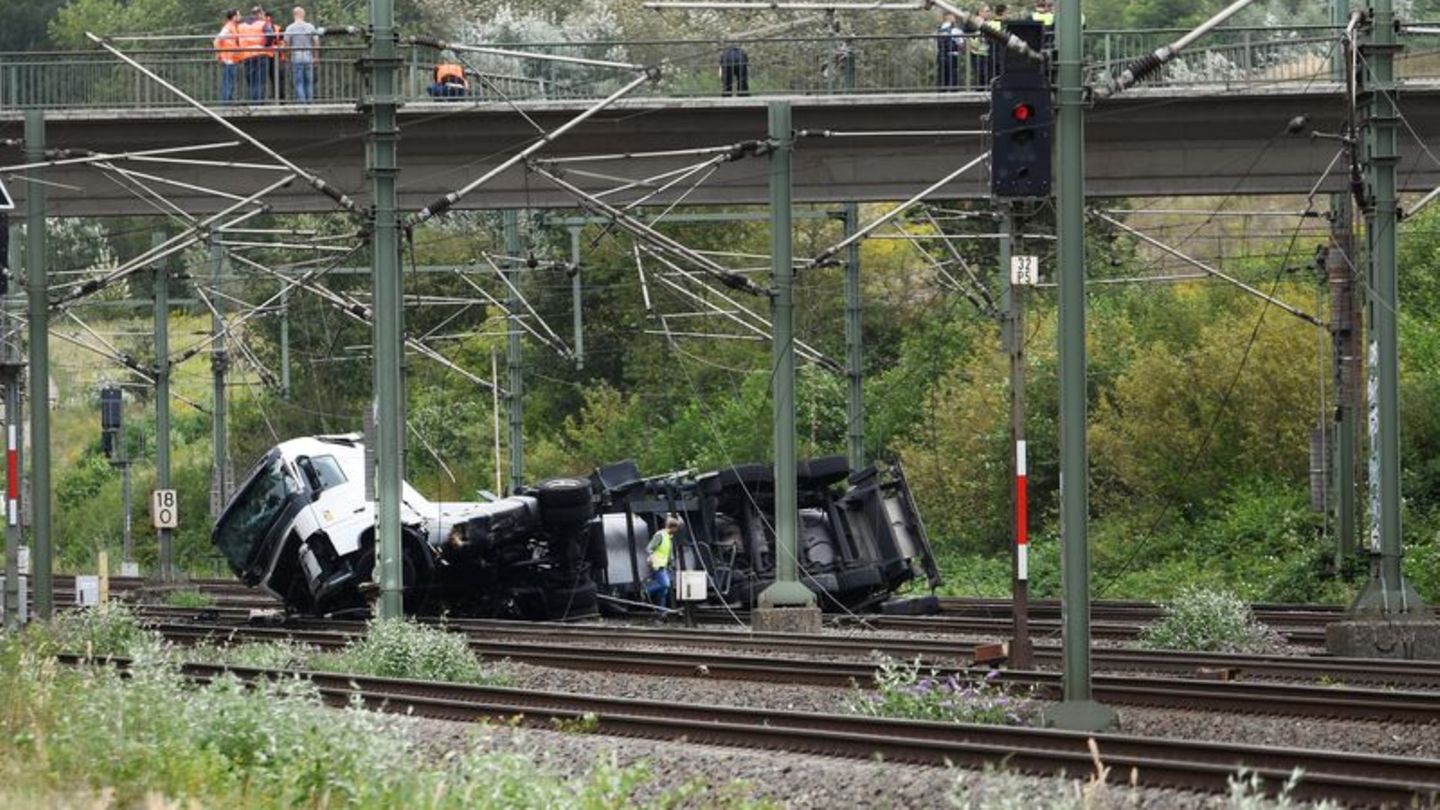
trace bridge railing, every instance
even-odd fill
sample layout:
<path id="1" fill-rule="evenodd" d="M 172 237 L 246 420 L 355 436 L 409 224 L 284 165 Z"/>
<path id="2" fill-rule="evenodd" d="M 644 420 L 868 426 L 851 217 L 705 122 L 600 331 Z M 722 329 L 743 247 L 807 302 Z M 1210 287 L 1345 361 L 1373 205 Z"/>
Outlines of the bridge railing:
<path id="1" fill-rule="evenodd" d="M 982 90 L 984 77 L 969 54 L 970 39 L 962 44 L 952 88 L 944 87 L 936 36 L 927 33 L 906 36 L 784 37 L 744 41 L 749 95 L 817 95 L 932 92 L 938 89 Z M 1330 60 L 1338 57 L 1338 31 L 1324 26 L 1219 29 L 1146 82 L 1147 86 L 1219 85 L 1238 89 L 1309 82 L 1328 78 Z M 66 52 L 0 53 L 0 109 L 152 108 L 184 105 L 174 94 L 103 50 Z M 720 54 L 725 45 L 714 40 L 679 39 L 617 42 L 497 43 L 494 47 L 578 59 L 662 65 L 660 81 L 637 91 L 637 95 L 672 97 L 719 96 L 723 91 Z M 565 100 L 599 98 L 630 80 L 634 74 L 619 68 L 494 53 L 463 53 L 471 72 L 469 100 Z M 196 99 L 210 105 L 274 105 L 295 103 L 289 61 L 277 60 L 263 82 L 251 84 L 245 64 L 230 100 L 222 97 L 221 65 L 202 37 L 169 47 L 143 43 L 125 47 L 126 54 Z M 1122 31 L 1091 30 L 1085 33 L 1086 58 L 1092 80 L 1116 71 L 1180 35 L 1180 30 Z M 365 49 L 359 44 L 327 45 L 316 62 L 315 102 L 355 104 L 364 94 L 365 78 L 358 65 Z M 438 54 L 431 47 L 404 47 L 401 91 L 406 100 L 426 100 Z M 1440 37 L 1413 38 L 1398 69 L 1402 78 L 1440 77 Z"/>

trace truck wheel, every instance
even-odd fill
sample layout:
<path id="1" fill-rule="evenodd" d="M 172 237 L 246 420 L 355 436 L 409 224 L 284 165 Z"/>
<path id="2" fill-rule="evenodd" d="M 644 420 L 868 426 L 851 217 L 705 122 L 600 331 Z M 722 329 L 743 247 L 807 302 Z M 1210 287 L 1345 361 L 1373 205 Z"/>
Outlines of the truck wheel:
<path id="1" fill-rule="evenodd" d="M 585 580 L 575 588 L 546 589 L 546 599 L 549 617 L 555 619 L 563 619 L 590 616 L 597 614 L 597 587 L 593 581 Z"/>
<path id="2" fill-rule="evenodd" d="M 540 482 L 536 488 L 536 497 L 543 511 L 551 508 L 587 505 L 592 504 L 592 487 L 588 480 L 577 478 L 555 478 Z"/>

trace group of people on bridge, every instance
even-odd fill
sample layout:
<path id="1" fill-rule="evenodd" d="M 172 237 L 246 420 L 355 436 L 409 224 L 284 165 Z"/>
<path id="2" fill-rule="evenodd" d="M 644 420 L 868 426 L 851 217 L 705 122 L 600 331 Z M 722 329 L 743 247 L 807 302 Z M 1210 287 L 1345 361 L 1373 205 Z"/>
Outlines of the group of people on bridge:
<path id="1" fill-rule="evenodd" d="M 224 11 L 224 22 L 213 43 L 221 68 L 221 102 L 227 104 L 235 102 L 241 94 L 250 102 L 258 102 L 271 97 L 283 98 L 286 92 L 284 78 L 287 71 L 295 102 L 307 103 L 315 99 L 315 70 L 323 31 L 307 21 L 305 9 L 296 5 L 292 11 L 293 22 L 281 30 L 270 13 L 257 4 L 243 19 L 236 8 Z"/>
<path id="2" fill-rule="evenodd" d="M 937 87 L 943 90 L 956 90 L 963 86 L 987 88 L 997 73 L 998 58 L 992 56 L 993 43 L 984 35 L 977 33 L 967 34 L 955 14 L 946 12 L 936 33 L 937 57 Z M 1039 22 L 1045 28 L 1047 40 L 1052 36 L 1055 19 L 1054 0 L 1036 0 L 1034 9 L 1012 17 L 1006 4 L 982 5 L 973 13 L 979 26 L 997 32 L 1003 31 L 1006 22 L 1020 20 Z M 969 66 L 969 81 L 965 81 L 965 65 Z"/>

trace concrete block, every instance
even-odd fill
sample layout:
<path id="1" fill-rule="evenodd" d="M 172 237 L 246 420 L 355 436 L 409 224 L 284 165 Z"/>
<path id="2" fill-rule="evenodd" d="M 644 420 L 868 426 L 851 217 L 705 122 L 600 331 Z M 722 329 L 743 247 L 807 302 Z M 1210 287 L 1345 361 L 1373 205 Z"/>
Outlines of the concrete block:
<path id="1" fill-rule="evenodd" d="M 817 607 L 783 607 L 765 608 L 757 607 L 751 611 L 752 629 L 757 632 L 767 632 L 813 634 L 818 634 L 822 627 L 822 611 Z"/>
<path id="2" fill-rule="evenodd" d="M 1361 618 L 1331 623 L 1326 628 L 1327 649 L 1333 655 L 1344 657 L 1377 658 L 1408 660 L 1440 660 L 1440 621 L 1431 616 L 1411 618 Z"/>

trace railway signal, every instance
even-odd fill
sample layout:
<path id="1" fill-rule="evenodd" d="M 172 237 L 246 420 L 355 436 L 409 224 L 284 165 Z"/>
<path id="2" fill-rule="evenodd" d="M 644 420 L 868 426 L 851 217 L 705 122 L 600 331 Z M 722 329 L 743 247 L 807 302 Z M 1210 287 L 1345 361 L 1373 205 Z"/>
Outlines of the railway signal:
<path id="1" fill-rule="evenodd" d="M 990 123 L 991 131 L 991 193 L 998 198 L 1032 198 L 1050 196 L 1052 187 L 1052 148 L 1054 119 L 1050 86 L 1044 75 L 1021 60 L 1008 60 L 1004 71 L 995 81 L 991 95 Z"/>

